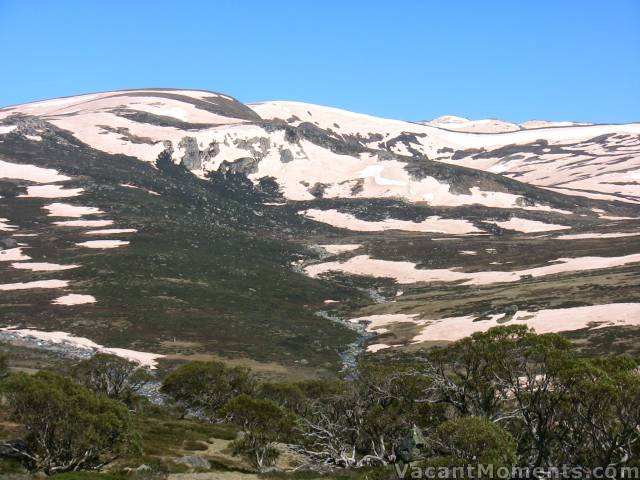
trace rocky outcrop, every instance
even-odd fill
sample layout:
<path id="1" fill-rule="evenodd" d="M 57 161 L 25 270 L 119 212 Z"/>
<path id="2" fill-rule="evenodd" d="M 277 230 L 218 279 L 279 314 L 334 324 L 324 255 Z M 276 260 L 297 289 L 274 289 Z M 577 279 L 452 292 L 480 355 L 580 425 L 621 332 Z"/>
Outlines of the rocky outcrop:
<path id="1" fill-rule="evenodd" d="M 209 461 L 205 458 L 201 456 L 190 455 L 188 456 L 184 456 L 174 460 L 175 463 L 186 465 L 192 468 L 207 469 L 211 469 L 211 465 Z"/>
<path id="2" fill-rule="evenodd" d="M 198 143 L 195 137 L 188 136 L 182 138 L 178 145 L 184 152 L 180 161 L 183 166 L 189 170 L 198 170 L 202 168 L 202 162 L 201 153 L 198 147 Z"/>
<path id="3" fill-rule="evenodd" d="M 9 249 L 15 248 L 19 246 L 16 240 L 12 238 L 0 238 L 0 250 Z"/>
<path id="4" fill-rule="evenodd" d="M 290 149 L 281 148 L 279 151 L 280 155 L 280 161 L 283 163 L 288 163 L 294 160 L 293 155 Z"/>
<path id="5" fill-rule="evenodd" d="M 220 173 L 227 174 L 241 174 L 248 175 L 257 171 L 259 161 L 257 159 L 250 157 L 244 157 L 237 159 L 230 162 L 228 161 L 223 161 L 218 170 Z"/>
<path id="6" fill-rule="evenodd" d="M 212 141 L 204 150 L 200 152 L 200 158 L 203 163 L 208 161 L 216 156 L 220 153 L 220 147 L 216 141 Z"/>

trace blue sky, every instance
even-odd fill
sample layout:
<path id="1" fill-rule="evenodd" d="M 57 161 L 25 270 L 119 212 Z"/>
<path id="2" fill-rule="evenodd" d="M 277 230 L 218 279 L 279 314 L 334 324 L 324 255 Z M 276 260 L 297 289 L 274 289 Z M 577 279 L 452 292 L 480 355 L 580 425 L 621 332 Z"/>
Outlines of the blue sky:
<path id="1" fill-rule="evenodd" d="M 281 99 L 311 102 L 389 117 L 417 120 L 452 114 L 474 118 L 494 117 L 514 121 L 534 119 L 616 122 L 640 121 L 640 0 L 432 1 L 421 0 L 367 1 L 173 1 L 118 0 L 74 1 L 0 0 L 0 105 L 102 90 L 157 86 L 207 89 L 230 94 L 245 102 Z"/>

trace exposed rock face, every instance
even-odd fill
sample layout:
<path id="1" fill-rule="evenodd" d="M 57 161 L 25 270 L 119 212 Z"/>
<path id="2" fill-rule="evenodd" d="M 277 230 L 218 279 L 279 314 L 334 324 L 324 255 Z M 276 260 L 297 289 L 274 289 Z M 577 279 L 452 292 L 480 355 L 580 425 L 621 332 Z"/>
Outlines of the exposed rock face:
<path id="1" fill-rule="evenodd" d="M 0 250 L 6 249 L 10 249 L 18 247 L 18 244 L 16 240 L 12 238 L 1 238 L 0 241 Z"/>
<path id="2" fill-rule="evenodd" d="M 211 469 L 211 465 L 209 461 L 205 458 L 200 456 L 196 456 L 192 455 L 193 456 L 184 456 L 175 460 L 176 463 L 183 464 L 193 468 Z"/>
<path id="3" fill-rule="evenodd" d="M 216 141 L 212 141 L 204 150 L 200 152 L 200 157 L 202 162 L 206 162 L 215 157 L 220 153 L 220 147 Z"/>
<path id="4" fill-rule="evenodd" d="M 198 146 L 197 138 L 193 137 L 183 137 L 178 146 L 185 151 L 181 159 L 181 164 L 189 170 L 197 170 L 202 168 L 202 160 Z"/>
<path id="5" fill-rule="evenodd" d="M 280 159 L 282 163 L 287 163 L 293 161 L 293 155 L 290 149 L 280 149 Z"/>
<path id="6" fill-rule="evenodd" d="M 262 159 L 268 153 L 271 146 L 271 140 L 267 137 L 251 137 L 253 138 L 241 139 L 235 139 L 233 143 L 239 148 L 249 151 L 254 157 L 258 159 Z"/>
<path id="7" fill-rule="evenodd" d="M 224 160 L 220 166 L 219 171 L 224 174 L 241 174 L 248 175 L 257 171 L 259 161 L 257 159 L 250 157 L 243 157 L 230 162 Z"/>

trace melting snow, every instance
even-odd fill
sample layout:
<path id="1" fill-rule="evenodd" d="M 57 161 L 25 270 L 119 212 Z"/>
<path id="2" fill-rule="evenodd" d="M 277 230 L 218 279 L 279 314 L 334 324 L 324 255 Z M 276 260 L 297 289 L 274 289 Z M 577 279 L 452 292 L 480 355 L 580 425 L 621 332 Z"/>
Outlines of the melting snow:
<path id="1" fill-rule="evenodd" d="M 569 226 L 551 224 L 539 221 L 525 219 L 516 217 L 512 217 L 509 221 L 500 221 L 488 222 L 490 223 L 494 223 L 502 228 L 527 233 L 541 232 L 566 229 L 572 228 Z"/>
<path id="2" fill-rule="evenodd" d="M 39 185 L 37 186 L 28 186 L 26 194 L 19 195 L 19 197 L 55 198 L 66 198 L 80 195 L 84 190 L 81 188 L 69 189 L 65 189 L 58 185 Z"/>
<path id="3" fill-rule="evenodd" d="M 556 332 L 580 330 L 585 328 L 598 329 L 613 326 L 640 326 L 640 303 L 618 303 L 590 306 L 544 310 L 534 312 L 520 311 L 515 314 L 513 319 L 505 323 L 501 323 L 502 314 L 492 315 L 490 320 L 480 321 L 474 321 L 477 317 L 470 316 L 454 317 L 431 321 L 422 329 L 421 333 L 414 338 L 412 343 L 419 343 L 429 341 L 455 341 L 477 332 L 485 331 L 501 324 L 505 325 L 524 324 L 534 329 L 538 334 Z"/>
<path id="4" fill-rule="evenodd" d="M 7 125 L 9 126 L 1 125 L 0 126 L 0 135 L 9 133 L 16 129 L 18 127 L 14 125 Z"/>
<path id="5" fill-rule="evenodd" d="M 18 227 L 14 225 L 11 225 L 4 222 L 8 222 L 9 220 L 5 218 L 0 218 L 0 230 L 5 231 L 12 231 L 17 229 Z"/>
<path id="6" fill-rule="evenodd" d="M 61 203 L 53 203 L 44 207 L 49 211 L 49 216 L 78 218 L 84 215 L 91 215 L 105 213 L 95 207 L 90 207 L 78 206 Z"/>
<path id="7" fill-rule="evenodd" d="M 461 282 L 466 285 L 476 285 L 506 282 L 514 282 L 520 280 L 522 276 L 529 275 L 536 277 L 560 273 L 616 267 L 640 261 L 640 253 L 617 257 L 593 257 L 559 258 L 544 266 L 524 270 L 512 271 L 463 272 L 456 268 L 448 269 L 418 269 L 414 263 L 410 262 L 373 259 L 367 255 L 355 256 L 343 262 L 336 261 L 310 265 L 305 268 L 305 272 L 313 277 L 329 272 L 343 272 L 356 275 L 394 278 L 399 284 L 405 284 L 421 282 Z"/>
<path id="8" fill-rule="evenodd" d="M 72 179 L 52 169 L 48 169 L 32 165 L 10 163 L 0 160 L 0 178 L 7 178 L 24 180 L 39 183 L 47 183 L 65 181 Z"/>
<path id="9" fill-rule="evenodd" d="M 24 337 L 29 337 L 46 342 L 57 344 L 65 344 L 71 347 L 99 352 L 108 353 L 121 357 L 139 364 L 142 366 L 154 369 L 157 363 L 157 359 L 165 355 L 115 348 L 108 348 L 98 344 L 84 337 L 78 337 L 68 333 L 58 331 L 48 332 L 31 329 L 18 329 L 11 327 L 5 328 L 0 328 L 0 331 L 9 333 Z"/>
<path id="10" fill-rule="evenodd" d="M 128 241 L 116 240 L 93 240 L 77 243 L 76 245 L 94 249 L 106 249 L 115 248 L 127 245 L 131 242 Z"/>
<path id="11" fill-rule="evenodd" d="M 73 220 L 69 221 L 58 221 L 53 223 L 56 225 L 62 226 L 77 227 L 100 227 L 112 225 L 114 221 L 108 220 Z"/>
<path id="12" fill-rule="evenodd" d="M 68 286 L 68 281 L 58 280 L 44 280 L 40 281 L 35 281 L 23 283 L 1 284 L 0 287 L 0 291 L 26 290 L 27 289 L 44 289 L 59 288 L 63 288 Z"/>
<path id="13" fill-rule="evenodd" d="M 356 231 L 376 231 L 399 230 L 420 232 L 441 233 L 461 234 L 482 232 L 466 220 L 452 219 L 446 219 L 436 216 L 429 217 L 421 222 L 416 222 L 393 219 L 386 219 L 379 222 L 375 222 L 358 219 L 352 214 L 340 212 L 334 209 L 327 210 L 309 209 L 298 213 L 317 221 L 329 224 L 338 228 L 343 228 Z"/>
<path id="14" fill-rule="evenodd" d="M 56 305 L 63 305 L 67 306 L 74 305 L 96 303 L 96 298 L 90 295 L 74 294 L 68 294 L 55 299 L 52 303 Z"/>
<path id="15" fill-rule="evenodd" d="M 52 263 L 31 263 L 24 262 L 20 263 L 13 263 L 11 267 L 18 269 L 23 269 L 33 271 L 61 271 L 80 267 L 80 265 L 64 265 Z"/>
<path id="16" fill-rule="evenodd" d="M 103 229 L 101 230 L 92 230 L 85 232 L 83 232 L 87 235 L 107 235 L 114 234 L 129 233 L 133 233 L 137 232 L 137 229 Z"/>
<path id="17" fill-rule="evenodd" d="M 636 236 L 640 235 L 640 232 L 631 232 L 629 233 L 593 233 L 577 234 L 573 234 L 561 235 L 554 238 L 560 240 L 568 240 L 589 239 L 612 238 L 619 238 L 623 237 Z"/>
<path id="18" fill-rule="evenodd" d="M 28 260 L 32 258 L 22 253 L 22 248 L 18 247 L 10 249 L 0 250 L 0 261 L 15 261 Z"/>
<path id="19" fill-rule="evenodd" d="M 380 350 L 390 348 L 390 346 L 385 344 L 379 343 L 381 344 L 374 344 L 367 346 L 367 349 L 365 349 L 369 352 L 374 353 Z"/>

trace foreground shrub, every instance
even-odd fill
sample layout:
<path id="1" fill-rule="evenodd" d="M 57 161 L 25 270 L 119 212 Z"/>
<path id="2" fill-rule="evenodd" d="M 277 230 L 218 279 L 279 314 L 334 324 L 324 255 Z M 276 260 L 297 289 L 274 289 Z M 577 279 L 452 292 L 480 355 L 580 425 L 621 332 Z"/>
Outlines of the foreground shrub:
<path id="1" fill-rule="evenodd" d="M 485 418 L 473 417 L 464 417 L 444 422 L 436 428 L 434 443 L 435 451 L 439 454 L 441 463 L 453 466 L 475 464 L 492 465 L 496 468 L 503 467 L 511 467 L 516 461 L 516 442 L 508 432 Z"/>
<path id="2" fill-rule="evenodd" d="M 252 398 L 246 395 L 242 395 L 233 399 L 226 404 L 223 411 L 227 418 L 243 429 L 243 435 L 233 443 L 234 451 L 245 456 L 260 470 L 273 464 L 277 458 L 278 452 L 273 443 L 289 439 L 293 435 L 294 419 L 289 413 L 272 401 Z"/>
<path id="3" fill-rule="evenodd" d="M 0 353 L 0 379 L 4 377 L 8 374 L 8 356 L 4 354 Z"/>
<path id="4" fill-rule="evenodd" d="M 230 399 L 241 394 L 252 394 L 255 388 L 255 380 L 249 369 L 241 367 L 228 367 L 220 362 L 203 362 L 197 361 L 180 366 L 169 374 L 161 387 L 161 391 L 171 397 L 182 411 L 183 416 L 190 412 L 200 413 L 212 418 L 216 418 L 218 410 Z"/>
<path id="5" fill-rule="evenodd" d="M 40 372 L 35 375 L 18 374 L 7 377 L 2 386 L 10 419 L 22 425 L 27 432 L 24 439 L 1 445 L 31 470 L 43 471 L 48 474 L 83 469 L 98 469 L 125 453 L 134 452 L 139 448 L 134 435 L 129 431 L 129 416 L 126 407 L 121 403 L 96 394 L 76 384 L 69 378 L 46 372 Z"/>
<path id="6" fill-rule="evenodd" d="M 94 392 L 105 395 L 110 398 L 120 400 L 130 405 L 141 388 L 151 377 L 149 373 L 135 363 L 114 355 L 99 353 L 75 365 L 71 372 L 72 376 L 76 382 Z"/>

